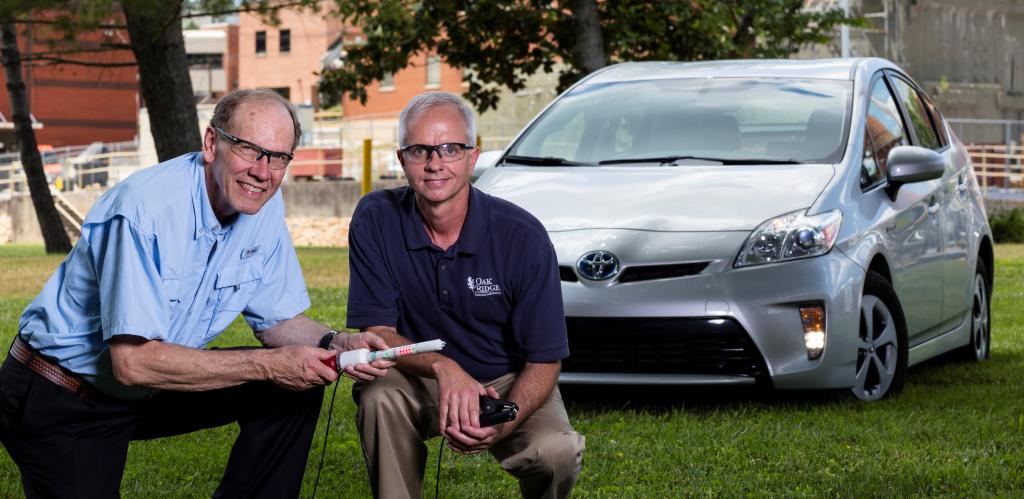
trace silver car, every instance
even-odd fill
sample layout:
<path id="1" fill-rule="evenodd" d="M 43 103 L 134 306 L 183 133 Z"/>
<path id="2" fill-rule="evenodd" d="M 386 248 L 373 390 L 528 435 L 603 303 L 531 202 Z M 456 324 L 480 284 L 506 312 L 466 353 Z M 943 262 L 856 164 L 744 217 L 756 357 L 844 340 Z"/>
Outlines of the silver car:
<path id="1" fill-rule="evenodd" d="M 884 59 L 861 58 L 826 60 L 764 60 L 681 63 L 653 62 L 618 64 L 593 73 L 562 94 L 534 119 L 476 182 L 478 188 L 528 209 L 546 226 L 558 254 L 571 355 L 563 364 L 561 383 L 628 384 L 767 384 L 781 389 L 848 388 L 861 400 L 876 400 L 901 389 L 909 366 L 951 350 L 978 361 L 989 357 L 993 242 L 969 155 L 926 94 L 903 71 Z"/>

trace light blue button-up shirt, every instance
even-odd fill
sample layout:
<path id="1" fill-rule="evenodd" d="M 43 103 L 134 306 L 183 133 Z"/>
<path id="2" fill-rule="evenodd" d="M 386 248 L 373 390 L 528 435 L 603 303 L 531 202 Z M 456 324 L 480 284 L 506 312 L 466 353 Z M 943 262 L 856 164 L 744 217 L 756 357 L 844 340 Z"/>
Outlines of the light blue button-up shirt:
<path id="1" fill-rule="evenodd" d="M 103 195 L 86 215 L 80 240 L 21 317 L 19 332 L 25 341 L 66 368 L 82 376 L 104 392 L 122 398 L 144 398 L 153 390 L 121 385 L 113 377 L 108 343 L 113 335 L 126 334 L 201 349 L 222 332 L 241 312 L 253 330 L 265 330 L 308 309 L 310 303 L 302 273 L 285 223 L 283 199 L 280 190 L 254 215 L 240 214 L 231 225 L 221 226 L 209 202 L 201 153 L 191 153 L 135 173 Z"/>

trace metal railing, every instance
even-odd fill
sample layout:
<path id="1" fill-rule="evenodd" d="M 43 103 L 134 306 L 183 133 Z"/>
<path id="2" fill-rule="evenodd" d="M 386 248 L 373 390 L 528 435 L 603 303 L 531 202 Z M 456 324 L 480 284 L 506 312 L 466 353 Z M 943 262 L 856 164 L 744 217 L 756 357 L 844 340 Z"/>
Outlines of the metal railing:
<path id="1" fill-rule="evenodd" d="M 1024 188 L 1024 147 L 1015 145 L 967 145 L 966 147 L 971 157 L 975 171 L 984 192 L 988 192 L 989 188 L 995 188 L 1019 190 Z"/>
<path id="2" fill-rule="evenodd" d="M 134 142 L 104 144 L 102 148 L 105 152 L 95 154 L 83 153 L 89 146 L 59 148 L 44 152 L 44 169 L 51 185 L 58 191 L 85 189 L 106 189 L 147 165 L 141 165 L 141 156 Z M 966 146 L 981 186 L 986 193 L 991 189 L 1009 190 L 1018 193 L 1024 193 L 1024 147 L 1011 142 L 1007 145 L 1001 144 L 993 145 L 971 144 Z M 305 165 L 314 165 L 330 173 L 303 177 L 313 179 L 361 178 L 363 154 L 361 145 L 346 149 L 343 158 L 294 160 L 290 172 L 299 170 Z M 0 154 L 0 198 L 7 198 L 18 193 L 28 193 L 25 175 L 17 153 Z M 392 139 L 373 142 L 371 155 L 375 177 L 401 177 L 401 170 L 394 155 L 395 144 Z M 484 136 L 480 140 L 481 149 L 486 150 L 504 147 L 512 137 L 508 136 Z M 1013 126 L 1017 123 L 1000 120 L 999 126 Z"/>

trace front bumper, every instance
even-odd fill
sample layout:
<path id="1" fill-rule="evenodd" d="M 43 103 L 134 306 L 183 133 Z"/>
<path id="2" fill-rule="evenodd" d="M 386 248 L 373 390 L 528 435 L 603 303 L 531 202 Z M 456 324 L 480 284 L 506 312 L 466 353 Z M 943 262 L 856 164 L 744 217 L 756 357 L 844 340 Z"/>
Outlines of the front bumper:
<path id="1" fill-rule="evenodd" d="M 573 267 L 581 254 L 597 248 L 613 252 L 621 259 L 623 267 L 697 261 L 709 262 L 697 275 L 633 282 L 579 280 L 561 283 L 569 334 L 570 357 L 563 362 L 562 383 L 631 384 L 738 384 L 768 382 L 778 388 L 840 388 L 852 386 L 855 373 L 860 297 L 865 271 L 836 249 L 820 257 L 737 269 L 732 267 L 732 259 L 748 233 L 656 233 L 620 230 L 591 230 L 551 234 L 562 266 Z M 824 353 L 816 360 L 808 359 L 798 307 L 809 304 L 823 304 L 826 311 L 826 336 Z M 714 241 L 714 249 L 700 242 Z M 713 257 L 730 253 L 730 258 Z"/>

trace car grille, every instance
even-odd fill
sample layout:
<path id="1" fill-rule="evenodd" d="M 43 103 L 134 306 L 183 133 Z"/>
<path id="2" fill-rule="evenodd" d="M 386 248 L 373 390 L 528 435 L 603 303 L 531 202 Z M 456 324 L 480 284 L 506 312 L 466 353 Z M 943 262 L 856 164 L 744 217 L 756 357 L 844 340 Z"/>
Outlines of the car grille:
<path id="1" fill-rule="evenodd" d="M 642 281 L 687 276 L 698 274 L 708 266 L 711 262 L 696 262 L 694 263 L 643 266 L 632 266 L 625 268 L 619 278 L 619 283 Z"/>
<path id="2" fill-rule="evenodd" d="M 764 361 L 756 346 L 742 327 L 732 318 L 590 318 L 566 317 L 570 356 L 563 361 L 562 371 L 567 372 L 643 373 L 729 375 L 756 377 L 766 376 L 768 372 Z"/>
<path id="3" fill-rule="evenodd" d="M 633 266 L 626 267 L 619 276 L 618 282 L 622 283 L 643 281 L 696 275 L 705 269 L 711 262 L 692 262 L 688 263 L 663 265 Z M 564 282 L 578 282 L 579 278 L 571 266 L 559 266 L 560 279 Z"/>

